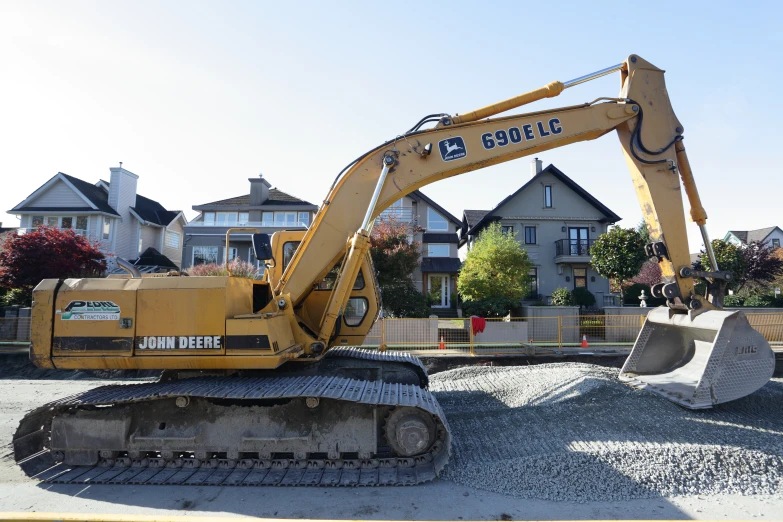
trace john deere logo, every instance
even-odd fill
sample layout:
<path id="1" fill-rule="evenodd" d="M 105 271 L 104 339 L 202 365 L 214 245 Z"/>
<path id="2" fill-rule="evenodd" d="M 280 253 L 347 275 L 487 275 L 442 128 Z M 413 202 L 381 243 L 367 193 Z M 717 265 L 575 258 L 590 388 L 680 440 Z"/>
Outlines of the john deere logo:
<path id="1" fill-rule="evenodd" d="M 119 320 L 120 316 L 120 307 L 112 301 L 71 301 L 61 314 L 61 320 Z"/>
<path id="2" fill-rule="evenodd" d="M 465 157 L 467 154 L 464 141 L 461 137 L 453 137 L 439 142 L 439 148 L 443 161 L 451 161 Z"/>

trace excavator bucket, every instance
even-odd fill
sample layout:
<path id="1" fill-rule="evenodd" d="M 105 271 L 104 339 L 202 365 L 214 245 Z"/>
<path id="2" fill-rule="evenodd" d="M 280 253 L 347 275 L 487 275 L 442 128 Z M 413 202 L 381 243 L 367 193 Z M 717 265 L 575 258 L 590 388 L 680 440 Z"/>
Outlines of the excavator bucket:
<path id="1" fill-rule="evenodd" d="M 749 395 L 766 384 L 772 376 L 775 368 L 775 356 L 765 338 L 751 327 L 744 313 L 739 311 L 708 311 L 694 317 L 689 314 L 674 313 L 664 306 L 649 313 L 631 353 L 620 371 L 619 378 L 635 387 L 652 391 L 689 409 L 702 409 Z"/>

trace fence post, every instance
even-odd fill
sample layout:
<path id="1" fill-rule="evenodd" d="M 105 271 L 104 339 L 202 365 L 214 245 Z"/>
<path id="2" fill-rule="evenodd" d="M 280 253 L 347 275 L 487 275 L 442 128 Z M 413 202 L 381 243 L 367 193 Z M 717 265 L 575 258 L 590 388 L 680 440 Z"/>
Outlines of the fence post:
<path id="1" fill-rule="evenodd" d="M 381 352 L 385 352 L 386 350 L 385 337 L 385 327 L 386 319 L 382 317 L 381 322 L 381 332 L 379 350 Z"/>
<path id="2" fill-rule="evenodd" d="M 471 356 L 475 356 L 474 343 L 474 334 L 472 326 L 472 320 L 473 319 L 469 318 L 467 319 L 468 323 L 469 332 L 470 348 L 470 352 Z"/>
<path id="3" fill-rule="evenodd" d="M 558 348 L 562 350 L 562 316 L 558 315 L 557 317 L 558 321 Z"/>

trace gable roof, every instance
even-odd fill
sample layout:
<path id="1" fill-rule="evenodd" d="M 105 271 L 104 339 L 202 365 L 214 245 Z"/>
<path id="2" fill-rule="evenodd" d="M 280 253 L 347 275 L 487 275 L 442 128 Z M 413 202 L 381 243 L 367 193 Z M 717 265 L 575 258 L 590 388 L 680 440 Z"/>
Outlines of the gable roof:
<path id="1" fill-rule="evenodd" d="M 293 196 L 275 188 L 269 189 L 269 197 L 261 205 L 312 205 L 312 203 Z M 193 206 L 194 210 L 198 210 L 200 207 L 215 206 L 250 206 L 250 194 L 225 199 Z"/>
<path id="2" fill-rule="evenodd" d="M 418 202 L 420 200 L 425 202 L 435 209 L 439 213 L 444 217 L 451 221 L 459 227 L 462 222 L 419 190 L 415 190 L 407 195 Z"/>
<path id="3" fill-rule="evenodd" d="M 488 210 L 469 210 L 467 209 L 463 211 L 463 215 L 465 223 L 468 229 L 470 229 L 474 226 L 486 216 L 490 211 Z"/>
<path id="4" fill-rule="evenodd" d="M 120 215 L 108 204 L 108 195 L 105 190 L 97 186 L 83 181 L 77 178 L 61 172 L 59 172 L 31 194 L 21 203 L 12 209 L 10 212 L 19 211 L 66 211 L 70 210 L 82 212 L 92 212 L 97 211 L 116 216 Z M 77 207 L 38 207 L 25 204 L 40 191 L 57 180 L 58 178 L 78 192 L 82 199 L 93 206 Z"/>
<path id="5" fill-rule="evenodd" d="M 552 175 L 594 207 L 605 216 L 604 222 L 614 223 L 621 220 L 621 218 L 552 164 L 549 164 L 515 192 L 503 199 L 494 209 L 490 211 L 473 226 L 468 229 L 468 234 L 473 233 L 478 227 L 486 224 L 490 221 L 499 217 L 494 213 L 505 204 L 527 188 L 532 184 L 540 177 L 547 173 Z"/>
<path id="6" fill-rule="evenodd" d="M 130 207 L 138 217 L 147 222 L 165 227 L 177 218 L 182 212 L 178 210 L 171 211 L 167 210 L 158 202 L 137 194 L 136 199 L 136 206 Z"/>
<path id="7" fill-rule="evenodd" d="M 741 241 L 746 244 L 755 241 L 763 241 L 776 229 L 783 232 L 778 226 L 773 226 L 760 229 L 744 231 L 730 231 L 730 233 L 737 237 Z"/>

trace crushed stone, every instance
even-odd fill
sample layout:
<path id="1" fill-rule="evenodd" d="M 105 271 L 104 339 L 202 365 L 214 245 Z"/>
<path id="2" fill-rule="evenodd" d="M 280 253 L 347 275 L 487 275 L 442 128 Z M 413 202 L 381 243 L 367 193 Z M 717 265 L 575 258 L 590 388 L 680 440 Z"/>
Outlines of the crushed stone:
<path id="1" fill-rule="evenodd" d="M 464 367 L 431 375 L 430 387 L 444 410 L 452 432 L 452 457 L 442 476 L 456 483 L 520 497 L 564 501 L 618 501 L 639 498 L 712 494 L 783 495 L 783 381 L 777 378 L 752 395 L 708 410 L 689 411 L 652 393 L 634 389 L 617 380 L 618 369 L 575 363 L 561 363 L 519 367 Z"/>

